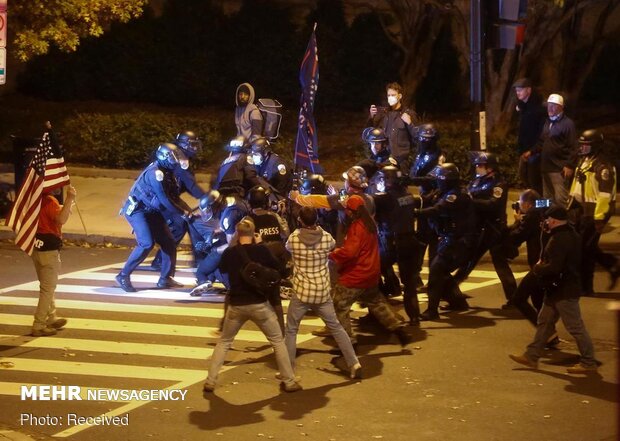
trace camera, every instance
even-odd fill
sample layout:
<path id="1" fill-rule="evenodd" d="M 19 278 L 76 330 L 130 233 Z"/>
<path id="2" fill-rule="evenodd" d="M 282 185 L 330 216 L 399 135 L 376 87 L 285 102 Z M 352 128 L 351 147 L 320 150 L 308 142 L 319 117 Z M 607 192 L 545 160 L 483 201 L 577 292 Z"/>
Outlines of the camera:
<path id="1" fill-rule="evenodd" d="M 551 199 L 537 199 L 535 202 L 535 208 L 546 208 L 550 207 L 552 203 Z"/>
<path id="2" fill-rule="evenodd" d="M 514 211 L 519 212 L 520 212 L 520 206 L 519 202 L 516 202 L 512 203 L 511 207 Z"/>

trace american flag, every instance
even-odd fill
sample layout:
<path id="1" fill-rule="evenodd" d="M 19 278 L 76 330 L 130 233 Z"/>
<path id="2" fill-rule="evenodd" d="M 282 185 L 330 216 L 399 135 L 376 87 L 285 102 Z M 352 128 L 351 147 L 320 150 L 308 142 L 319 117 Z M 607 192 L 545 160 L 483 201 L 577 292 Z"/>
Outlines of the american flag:
<path id="1" fill-rule="evenodd" d="M 69 184 L 69 178 L 60 147 L 52 144 L 49 132 L 45 132 L 30 164 L 25 178 L 6 224 L 16 233 L 15 243 L 30 256 L 32 253 L 38 225 L 38 217 L 41 205 L 43 190 L 49 191 Z"/>
<path id="2" fill-rule="evenodd" d="M 305 168 L 310 170 L 314 173 L 323 173 L 322 167 L 319 165 L 318 152 L 318 141 L 316 124 L 313 113 L 316 94 L 318 88 L 319 74 L 318 56 L 316 38 L 316 23 L 302 61 L 300 69 L 300 82 L 302 90 L 296 142 L 295 149 L 295 164 L 296 168 Z"/>

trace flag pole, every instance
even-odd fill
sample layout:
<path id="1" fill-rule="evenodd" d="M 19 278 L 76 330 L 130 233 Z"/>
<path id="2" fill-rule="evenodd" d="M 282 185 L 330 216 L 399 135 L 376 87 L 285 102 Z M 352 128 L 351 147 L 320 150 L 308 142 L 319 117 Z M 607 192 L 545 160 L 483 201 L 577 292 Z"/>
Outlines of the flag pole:
<path id="1" fill-rule="evenodd" d="M 77 203 L 78 202 L 74 200 L 74 204 L 78 214 L 84 230 L 84 231 L 87 237 L 88 235 L 87 230 L 81 213 Z"/>

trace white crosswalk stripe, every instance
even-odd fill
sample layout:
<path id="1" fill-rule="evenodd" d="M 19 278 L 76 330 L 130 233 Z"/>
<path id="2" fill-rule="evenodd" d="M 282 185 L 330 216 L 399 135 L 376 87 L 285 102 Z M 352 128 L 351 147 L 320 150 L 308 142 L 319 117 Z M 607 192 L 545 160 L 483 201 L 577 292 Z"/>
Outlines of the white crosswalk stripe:
<path id="1" fill-rule="evenodd" d="M 217 327 L 222 316 L 224 295 L 216 294 L 190 298 L 189 293 L 195 281 L 192 268 L 179 268 L 175 279 L 187 286 L 180 289 L 154 289 L 160 274 L 154 272 L 136 271 L 131 278 L 139 292 L 128 294 L 118 287 L 114 278 L 122 264 L 113 264 L 60 275 L 56 293 L 56 305 L 62 316 L 69 318 L 68 327 L 52 337 L 36 338 L 29 336 L 33 312 L 38 300 L 39 282 L 34 281 L 0 289 L 0 344 L 5 355 L 0 360 L 11 374 L 11 379 L 0 381 L 0 396 L 18 397 L 21 385 L 43 384 L 29 382 L 32 374 L 50 375 L 50 384 L 55 384 L 51 377 L 62 375 L 68 385 L 73 377 L 86 390 L 98 390 L 103 388 L 89 383 L 88 378 L 121 378 L 127 380 L 150 380 L 167 382 L 162 388 L 187 388 L 204 379 L 207 359 L 211 356 L 218 335 Z M 464 292 L 500 283 L 494 271 L 476 271 L 471 274 L 475 282 L 467 281 L 460 286 Z M 262 332 L 254 329 L 241 329 L 237 338 L 239 348 L 259 342 L 268 354 L 268 344 Z M 303 321 L 298 338 L 298 344 L 314 338 L 309 331 L 324 324 L 319 318 L 309 317 Z M 148 402 L 119 402 L 120 406 L 107 412 L 106 416 L 122 415 Z M 72 426 L 52 435 L 59 437 L 68 437 L 92 426 Z M 142 341 L 149 336 L 153 338 L 166 340 L 152 343 Z M 419 294 L 419 300 L 426 301 L 426 294 Z M 95 361 L 94 357 L 105 358 L 106 362 Z M 354 311 L 363 311 L 356 304 Z M 521 277 L 526 273 L 517 273 L 515 277 Z M 255 358 L 255 352 L 247 361 Z M 235 366 L 244 362 L 237 360 Z M 129 359 L 135 364 L 126 364 Z"/>
<path id="2" fill-rule="evenodd" d="M 35 281 L 0 289 L 0 344 L 3 348 L 1 362 L 11 374 L 11 379 L 0 382 L 0 395 L 18 397 L 21 385 L 31 385 L 30 376 L 35 375 L 49 376 L 51 385 L 57 383 L 51 377 L 63 376 L 66 385 L 72 378 L 86 390 L 99 388 L 83 378 L 121 378 L 127 381 L 138 380 L 165 381 L 163 388 L 186 388 L 203 380 L 206 375 L 207 360 L 212 354 L 218 335 L 217 327 L 223 314 L 224 295 L 218 294 L 194 298 L 189 296 L 189 288 L 173 290 L 139 289 L 143 286 L 154 287 L 160 274 L 138 271 L 131 277 L 139 292 L 126 293 L 116 286 L 114 278 L 121 263 L 60 275 L 56 294 L 56 305 L 61 315 L 69 320 L 68 326 L 53 337 L 33 338 L 29 334 L 38 297 L 39 283 Z M 250 345 L 266 355 L 270 352 L 269 345 L 261 331 L 245 326 L 238 334 L 235 345 L 239 350 Z M 318 319 L 312 317 L 304 321 L 298 337 L 299 344 L 314 338 L 309 331 L 324 324 Z M 149 402 L 141 401 L 125 403 L 105 414 L 106 416 L 121 415 Z M 176 280 L 190 287 L 196 283 L 190 268 L 179 268 Z M 92 426 L 75 426 L 52 435 L 59 437 L 67 437 Z M 257 357 L 257 351 L 246 357 L 242 352 L 233 365 L 251 362 Z M 166 339 L 157 343 L 145 343 L 142 336 Z M 153 300 L 146 305 L 144 300 Z"/>

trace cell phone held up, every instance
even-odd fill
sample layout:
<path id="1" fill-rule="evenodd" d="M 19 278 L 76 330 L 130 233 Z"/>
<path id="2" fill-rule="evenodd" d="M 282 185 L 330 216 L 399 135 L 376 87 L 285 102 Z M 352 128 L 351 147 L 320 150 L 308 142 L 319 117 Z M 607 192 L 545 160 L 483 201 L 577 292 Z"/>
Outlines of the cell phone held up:
<path id="1" fill-rule="evenodd" d="M 547 208 L 551 207 L 551 203 L 552 203 L 551 199 L 537 199 L 535 202 L 535 208 Z"/>

